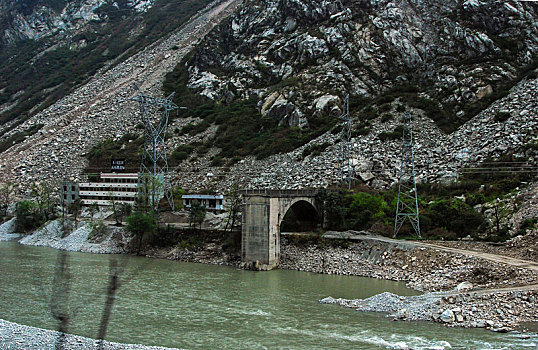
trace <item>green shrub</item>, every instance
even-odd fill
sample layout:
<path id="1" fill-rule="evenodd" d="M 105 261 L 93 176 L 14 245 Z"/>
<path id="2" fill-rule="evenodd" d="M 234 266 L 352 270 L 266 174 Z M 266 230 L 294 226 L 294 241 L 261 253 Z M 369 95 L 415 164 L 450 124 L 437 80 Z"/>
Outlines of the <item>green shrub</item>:
<path id="1" fill-rule="evenodd" d="M 506 111 L 497 111 L 495 115 L 494 120 L 498 122 L 504 122 L 510 118 L 511 117 L 511 113 Z"/>
<path id="2" fill-rule="evenodd" d="M 521 224 L 519 229 L 516 234 L 516 236 L 526 234 L 527 230 L 532 229 L 536 229 L 538 226 L 538 218 L 527 218 L 529 219 L 525 219 Z"/>
<path id="3" fill-rule="evenodd" d="M 484 203 L 487 201 L 485 197 L 482 193 L 474 193 L 467 196 L 465 202 L 469 205 L 473 207 L 479 204 L 483 204 Z"/>
<path id="4" fill-rule="evenodd" d="M 388 211 L 388 206 L 383 197 L 378 195 L 362 192 L 351 195 L 351 203 L 348 210 L 348 216 L 349 228 L 357 229 L 357 230 L 369 228 L 375 222 L 381 222 L 386 223 L 386 211 Z"/>
<path id="5" fill-rule="evenodd" d="M 126 159 L 126 168 L 138 168 L 140 161 L 140 155 L 144 142 L 144 137 L 133 134 L 127 134 L 117 140 L 107 139 L 94 146 L 88 153 L 89 164 L 87 170 L 88 173 L 97 173 L 110 171 L 110 163 L 111 159 Z"/>
<path id="6" fill-rule="evenodd" d="M 396 107 L 396 111 L 400 113 L 402 113 L 406 111 L 406 107 L 402 104 L 398 104 Z"/>
<path id="7" fill-rule="evenodd" d="M 15 215 L 16 219 L 15 223 L 16 227 L 16 231 L 23 233 L 28 232 L 41 226 L 46 220 L 44 216 L 40 214 L 40 211 L 36 203 L 32 201 L 19 201 L 16 206 L 16 211 Z"/>
<path id="8" fill-rule="evenodd" d="M 436 226 L 456 233 L 458 237 L 464 237 L 476 233 L 478 229 L 485 221 L 484 217 L 470 206 L 464 202 L 458 199 L 452 200 L 441 200 L 433 202 L 428 206 L 425 214 L 431 218 L 432 223 Z"/>
<path id="9" fill-rule="evenodd" d="M 382 113 L 391 111 L 392 107 L 392 105 L 388 103 L 382 105 L 378 108 L 378 112 Z"/>
<path id="10" fill-rule="evenodd" d="M 397 140 L 402 138 L 403 136 L 403 126 L 399 125 L 401 126 L 396 127 L 392 132 L 382 132 L 378 134 L 378 138 L 382 141 L 393 140 Z"/>
<path id="11" fill-rule="evenodd" d="M 185 160 L 189 158 L 191 154 L 195 151 L 195 147 L 192 145 L 181 145 L 172 152 L 171 156 L 175 161 L 180 162 Z"/>
<path id="12" fill-rule="evenodd" d="M 381 122 L 387 122 L 393 119 L 393 115 L 390 113 L 386 113 L 382 114 L 381 118 Z"/>
<path id="13" fill-rule="evenodd" d="M 372 130 L 368 127 L 363 127 L 356 130 L 353 130 L 351 134 L 353 136 L 351 137 L 363 136 L 368 135 L 371 131 Z"/>
<path id="14" fill-rule="evenodd" d="M 224 161 L 222 157 L 216 156 L 211 160 L 210 165 L 212 167 L 221 167 L 224 163 Z"/>
<path id="15" fill-rule="evenodd" d="M 133 243 L 137 242 L 135 248 L 138 254 L 140 254 L 144 240 L 151 236 L 155 233 L 157 226 L 157 221 L 155 215 L 152 213 L 146 213 L 137 211 L 127 217 L 127 231 L 131 233 L 134 238 Z"/>
<path id="16" fill-rule="evenodd" d="M 315 156 L 313 157 L 318 156 L 327 148 L 331 145 L 330 143 L 326 142 L 322 144 L 317 144 L 306 146 L 302 153 L 302 157 L 303 159 L 310 155 Z"/>

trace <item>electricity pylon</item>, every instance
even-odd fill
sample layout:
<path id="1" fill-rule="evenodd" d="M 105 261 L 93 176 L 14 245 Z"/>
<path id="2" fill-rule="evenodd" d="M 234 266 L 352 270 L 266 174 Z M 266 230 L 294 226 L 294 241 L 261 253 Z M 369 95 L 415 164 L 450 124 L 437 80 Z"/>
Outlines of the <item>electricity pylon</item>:
<path id="1" fill-rule="evenodd" d="M 173 211 L 174 209 L 174 204 L 172 196 L 167 159 L 165 140 L 170 111 L 180 108 L 172 102 L 175 93 L 172 94 L 166 98 L 156 98 L 141 94 L 135 97 L 130 99 L 139 103 L 142 116 L 142 120 L 145 130 L 145 140 L 143 149 L 138 182 L 139 187 L 139 191 L 145 190 L 149 200 L 151 200 L 152 208 L 156 211 L 160 199 L 166 196 Z M 160 110 L 162 114 L 159 121 L 155 124 L 151 115 L 158 112 Z"/>
<path id="2" fill-rule="evenodd" d="M 398 197 L 394 229 L 394 236 L 395 238 L 407 218 L 410 222 L 419 238 L 421 237 L 418 203 L 415 175 L 413 143 L 413 122 L 410 113 L 405 113 L 403 117 L 403 132 L 402 147 Z"/>
<path id="3" fill-rule="evenodd" d="M 354 171 L 351 160 L 351 144 L 352 120 L 350 116 L 349 109 L 349 95 L 346 95 L 344 107 L 344 114 L 340 117 L 342 129 L 341 133 L 340 148 L 340 158 L 339 156 L 340 166 L 339 164 L 341 181 L 343 183 L 347 183 L 349 189 L 351 189 L 352 183 L 354 179 Z M 344 169 L 347 169 L 347 177 L 344 170 Z"/>

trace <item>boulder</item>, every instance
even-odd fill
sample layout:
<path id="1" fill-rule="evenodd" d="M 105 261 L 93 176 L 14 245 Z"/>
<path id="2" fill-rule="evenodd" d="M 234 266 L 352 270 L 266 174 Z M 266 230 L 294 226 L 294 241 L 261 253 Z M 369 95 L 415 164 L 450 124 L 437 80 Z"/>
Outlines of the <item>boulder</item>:
<path id="1" fill-rule="evenodd" d="M 455 289 L 457 291 L 465 291 L 472 290 L 474 285 L 469 282 L 463 282 L 459 284 L 458 285 Z"/>
<path id="2" fill-rule="evenodd" d="M 444 322 L 447 323 L 451 323 L 455 321 L 455 316 L 453 312 L 451 310 L 447 309 L 440 315 L 440 319 Z"/>

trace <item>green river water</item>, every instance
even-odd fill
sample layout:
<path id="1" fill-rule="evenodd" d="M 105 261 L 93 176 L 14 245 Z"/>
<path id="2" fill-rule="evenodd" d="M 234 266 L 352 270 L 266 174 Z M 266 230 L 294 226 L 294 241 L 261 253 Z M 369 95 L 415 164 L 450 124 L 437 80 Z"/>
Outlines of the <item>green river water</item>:
<path id="1" fill-rule="evenodd" d="M 407 347 L 416 349 L 537 349 L 537 337 L 524 340 L 513 334 L 497 334 L 483 330 L 449 329 L 437 324 L 422 322 L 395 322 L 381 314 L 359 313 L 353 310 L 331 305 L 320 305 L 317 300 L 329 296 L 347 298 L 364 298 L 386 291 L 404 295 L 417 294 L 400 283 L 366 278 L 323 275 L 292 271 L 249 272 L 227 267 L 169 261 L 129 256 L 96 255 L 81 253 L 66 253 L 70 277 L 70 292 L 67 304 L 72 317 L 69 327 L 69 333 L 96 338 L 104 305 L 110 259 L 118 259 L 119 265 L 125 267 L 120 279 L 122 284 L 117 294 L 107 335 L 107 340 L 126 343 L 135 343 L 192 349 L 402 349 Z M 60 252 L 49 248 L 22 246 L 14 242 L 0 242 L 0 318 L 17 323 L 48 329 L 57 329 L 57 323 L 51 315 L 51 295 L 54 273 Z"/>

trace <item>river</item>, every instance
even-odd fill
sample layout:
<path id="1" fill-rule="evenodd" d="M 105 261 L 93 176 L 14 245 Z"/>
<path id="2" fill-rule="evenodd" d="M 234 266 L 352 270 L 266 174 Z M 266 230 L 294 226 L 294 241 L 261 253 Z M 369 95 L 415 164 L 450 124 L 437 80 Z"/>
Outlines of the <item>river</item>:
<path id="1" fill-rule="evenodd" d="M 66 256 L 69 275 L 69 293 L 64 304 L 71 315 L 69 333 L 96 338 L 104 306 L 110 259 L 117 259 L 119 266 L 124 266 L 106 338 L 111 341 L 194 349 L 401 349 L 407 346 L 414 349 L 536 349 L 537 337 L 524 340 L 513 334 L 498 334 L 483 330 L 450 329 L 437 324 L 421 322 L 394 322 L 380 314 L 359 313 L 353 310 L 331 305 L 320 305 L 317 300 L 329 296 L 347 298 L 365 298 L 387 290 L 404 296 L 417 294 L 402 283 L 365 278 L 315 274 L 293 271 L 250 272 L 228 267 L 168 261 L 131 256 L 99 255 L 68 252 Z M 22 246 L 14 242 L 0 242 L 0 318 L 21 324 L 48 329 L 57 329 L 57 323 L 51 315 L 51 296 L 59 252 L 50 248 Z"/>

